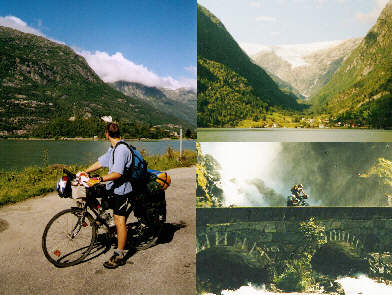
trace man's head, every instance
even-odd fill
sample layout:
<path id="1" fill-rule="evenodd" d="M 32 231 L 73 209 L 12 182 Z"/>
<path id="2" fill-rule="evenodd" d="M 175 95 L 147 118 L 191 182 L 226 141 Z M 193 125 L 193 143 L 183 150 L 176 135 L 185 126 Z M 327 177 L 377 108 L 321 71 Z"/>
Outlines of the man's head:
<path id="1" fill-rule="evenodd" d="M 119 128 L 117 123 L 108 123 L 105 127 L 105 134 L 107 137 L 114 138 L 120 138 L 120 133 Z"/>

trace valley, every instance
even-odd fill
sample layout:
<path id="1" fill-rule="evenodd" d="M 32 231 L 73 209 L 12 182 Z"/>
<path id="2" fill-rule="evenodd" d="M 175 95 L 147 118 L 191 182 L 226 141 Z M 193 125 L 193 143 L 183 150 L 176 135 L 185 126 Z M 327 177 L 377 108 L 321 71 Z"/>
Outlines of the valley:
<path id="1" fill-rule="evenodd" d="M 381 12 L 375 25 L 371 27 L 365 37 L 341 40 L 292 45 L 265 46 L 256 53 L 246 52 L 246 45 L 237 43 L 219 19 L 204 7 L 198 6 L 198 126 L 206 128 L 216 127 L 261 128 L 351 128 L 388 129 L 392 127 L 392 74 L 391 70 L 392 60 L 390 53 L 392 49 L 392 4 L 390 0 Z"/>

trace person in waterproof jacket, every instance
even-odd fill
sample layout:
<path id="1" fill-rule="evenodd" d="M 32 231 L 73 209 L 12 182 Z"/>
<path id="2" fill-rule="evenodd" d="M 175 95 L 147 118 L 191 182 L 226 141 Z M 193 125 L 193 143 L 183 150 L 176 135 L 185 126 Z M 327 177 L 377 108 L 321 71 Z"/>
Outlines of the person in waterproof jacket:
<path id="1" fill-rule="evenodd" d="M 129 200 L 128 199 L 133 190 L 131 182 L 123 176 L 130 168 L 132 164 L 132 153 L 125 144 L 118 144 L 121 140 L 118 124 L 114 123 L 107 123 L 105 130 L 106 139 L 112 144 L 105 154 L 98 158 L 98 161 L 86 169 L 84 172 L 89 173 L 93 172 L 103 167 L 109 168 L 109 172 L 107 175 L 100 177 L 100 182 L 106 182 L 106 187 L 107 195 L 110 196 L 112 209 L 114 214 L 114 221 L 117 231 L 117 247 L 110 259 L 103 264 L 107 268 L 114 268 L 125 264 L 125 253 L 124 249 L 126 244 L 127 237 L 126 218 L 126 212 Z"/>

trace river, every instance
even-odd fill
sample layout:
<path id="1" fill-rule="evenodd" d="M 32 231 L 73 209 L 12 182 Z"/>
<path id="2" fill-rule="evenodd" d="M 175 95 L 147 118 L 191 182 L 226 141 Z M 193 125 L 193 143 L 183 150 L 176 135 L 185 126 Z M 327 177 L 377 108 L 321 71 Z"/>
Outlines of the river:
<path id="1" fill-rule="evenodd" d="M 80 141 L 74 140 L 64 141 L 42 140 L 0 140 L 0 170 L 5 170 L 22 169 L 28 166 L 42 166 L 44 162 L 44 151 L 48 150 L 48 164 L 88 164 L 93 162 L 109 148 L 109 142 L 105 141 Z M 153 155 L 166 153 L 168 146 L 178 151 L 180 144 L 178 140 L 162 140 L 158 141 L 126 141 L 133 145 L 139 150 L 146 150 L 148 154 Z M 195 150 L 195 141 L 191 140 L 183 140 L 183 149 Z"/>
<path id="2" fill-rule="evenodd" d="M 388 130 L 351 129 L 312 129 L 278 128 L 198 128 L 197 133 L 199 143 L 200 142 L 392 142 L 392 131 Z"/>
<path id="3" fill-rule="evenodd" d="M 360 275 L 354 278 L 352 277 L 347 277 L 338 279 L 337 282 L 341 284 L 343 288 L 346 295 L 392 295 L 392 286 L 383 283 L 379 283 L 371 279 L 364 275 Z M 303 295 L 326 294 L 324 293 L 273 293 L 265 290 L 265 288 L 260 288 L 249 285 L 250 286 L 244 286 L 239 289 L 234 291 L 230 290 L 226 290 L 222 291 L 222 295 L 271 295 L 275 294 L 284 295 Z M 214 295 L 212 294 L 203 294 L 206 295 Z"/>

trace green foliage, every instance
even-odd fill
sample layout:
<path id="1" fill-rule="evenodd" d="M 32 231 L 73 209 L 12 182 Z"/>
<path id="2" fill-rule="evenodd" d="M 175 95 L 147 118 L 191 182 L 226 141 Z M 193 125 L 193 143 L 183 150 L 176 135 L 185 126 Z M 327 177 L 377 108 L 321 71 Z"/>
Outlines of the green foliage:
<path id="1" fill-rule="evenodd" d="M 33 129 L 29 135 L 40 138 L 52 138 L 71 137 L 69 138 L 78 137 L 90 138 L 97 136 L 100 138 L 105 138 L 104 130 L 105 123 L 99 118 L 93 117 L 88 119 L 78 119 L 71 121 L 65 118 L 57 118 L 46 124 L 44 124 Z M 155 139 L 171 137 L 170 133 L 164 129 L 159 127 L 152 127 L 149 123 L 135 122 L 119 122 L 120 130 L 123 138 L 144 138 Z"/>
<path id="2" fill-rule="evenodd" d="M 325 227 L 318 224 L 318 223 L 313 217 L 300 223 L 299 226 L 300 231 L 303 235 L 303 244 L 291 255 L 290 259 L 284 261 L 283 272 L 274 279 L 277 286 L 285 291 L 291 292 L 295 291 L 300 292 L 308 290 L 316 285 L 311 264 L 312 257 L 320 247 L 326 243 L 325 238 Z"/>
<path id="3" fill-rule="evenodd" d="M 238 45 L 219 20 L 203 7 L 198 4 L 198 122 L 198 127 L 218 127 L 235 126 L 240 121 L 246 119 L 258 120 L 260 115 L 266 112 L 269 106 L 278 106 L 297 109 L 302 108 L 297 104 L 295 95 L 283 93 L 272 79 L 258 66 L 254 64 Z"/>
<path id="4" fill-rule="evenodd" d="M 388 4 L 382 13 L 376 24 L 369 32 L 361 43 L 351 54 L 327 84 L 312 99 L 312 109 L 316 112 L 327 112 L 337 117 L 337 120 L 379 128 L 392 127 L 392 57 L 391 53 L 392 47 L 392 40 L 390 37 L 392 33 L 392 5 Z"/>
<path id="5" fill-rule="evenodd" d="M 216 170 L 220 168 L 218 163 L 212 156 L 208 155 L 203 155 L 201 148 L 199 143 L 196 143 L 197 157 L 196 172 L 197 186 L 196 193 L 197 203 L 197 207 L 221 207 L 223 200 L 223 191 L 216 185 L 220 180 L 220 173 Z"/>
<path id="6" fill-rule="evenodd" d="M 2 116 L 0 122 L 1 130 L 9 131 L 22 129 L 28 130 L 43 123 L 47 123 L 58 118 L 69 118 L 73 116 L 77 118 L 87 118 L 91 116 L 99 117 L 103 115 L 111 115 L 115 109 L 115 115 L 119 120 L 131 122 L 147 122 L 154 125 L 168 123 L 182 123 L 182 121 L 171 115 L 165 114 L 141 100 L 126 96 L 103 82 L 92 70 L 84 59 L 67 46 L 56 43 L 39 36 L 23 33 L 13 29 L 0 26 L 0 80 L 2 84 L 0 88 L 0 108 Z"/>
<path id="7" fill-rule="evenodd" d="M 300 230 L 304 237 L 303 242 L 303 248 L 302 252 L 304 256 L 308 254 L 313 255 L 320 247 L 326 243 L 326 239 L 325 226 L 319 225 L 316 221 L 314 217 L 313 217 L 308 220 L 300 223 Z"/>
<path id="8" fill-rule="evenodd" d="M 367 173 L 364 173 L 360 176 L 366 178 L 371 176 L 375 176 L 379 178 L 383 179 L 384 183 L 390 186 L 392 186 L 392 161 L 388 160 L 384 158 L 379 158 L 376 165 L 372 166 Z"/>
<path id="9" fill-rule="evenodd" d="M 149 156 L 148 154 L 145 158 L 148 163 L 148 167 L 152 169 L 161 170 L 166 170 L 175 168 L 180 167 L 189 167 L 196 164 L 196 153 L 191 150 L 184 150 L 181 159 L 178 151 L 174 151 L 169 147 L 166 154 L 160 155 L 153 155 Z"/>
<path id="10" fill-rule="evenodd" d="M 286 266 L 285 270 L 275 281 L 277 287 L 287 292 L 302 292 L 309 289 L 315 285 L 315 282 L 312 276 L 312 269 L 310 263 L 308 259 L 302 258 L 303 259 L 294 260 L 286 262 Z"/>
<path id="11" fill-rule="evenodd" d="M 74 173 L 81 171 L 87 168 L 87 166 L 80 166 L 74 165 L 70 166 L 58 165 L 50 165 L 42 168 L 38 167 L 28 167 L 21 171 L 0 171 L 0 206 L 10 203 L 14 203 L 33 197 L 38 196 L 55 190 L 57 180 L 61 177 L 63 167 Z M 145 155 L 145 158 L 148 163 L 149 168 L 163 171 L 179 167 L 188 167 L 194 165 L 196 161 L 196 152 L 189 150 L 185 150 L 181 159 L 179 157 L 179 152 L 171 151 L 163 155 L 153 155 L 151 156 Z M 107 169 L 101 169 L 98 174 L 101 175 L 107 173 Z"/>
<path id="12" fill-rule="evenodd" d="M 55 190 L 56 183 L 62 174 L 63 165 L 55 165 L 43 168 L 37 167 L 28 167 L 21 171 L 14 171 L 0 172 L 0 206 L 10 203 L 18 202 L 32 197 L 41 195 Z M 71 166 L 66 168 L 73 171 L 83 170 L 82 166 Z"/>
<path id="13" fill-rule="evenodd" d="M 213 79 L 209 80 L 205 79 L 200 73 L 198 76 L 198 87 L 207 89 L 204 92 L 198 91 L 198 127 L 236 127 L 241 120 L 250 119 L 257 120 L 262 113 L 266 112 L 267 104 L 263 102 L 253 94 L 253 88 L 248 84 L 247 80 L 222 64 L 210 60 L 198 58 L 198 68 L 199 72 L 208 71 Z"/>

